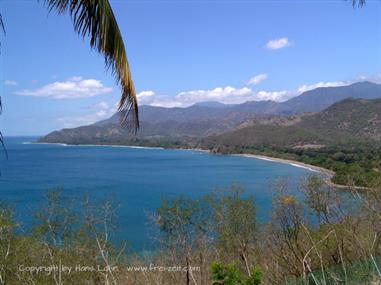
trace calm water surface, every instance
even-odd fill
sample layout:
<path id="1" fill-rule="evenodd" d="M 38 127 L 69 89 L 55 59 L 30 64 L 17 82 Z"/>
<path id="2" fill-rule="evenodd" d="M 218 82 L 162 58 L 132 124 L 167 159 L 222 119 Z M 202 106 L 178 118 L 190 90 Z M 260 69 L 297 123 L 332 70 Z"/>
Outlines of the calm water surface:
<path id="1" fill-rule="evenodd" d="M 10 159 L 4 160 L 4 154 L 0 154 L 0 168 L 2 175 L 0 179 L 0 196 L 2 200 L 15 204 L 20 219 L 27 225 L 31 223 L 31 214 L 40 204 L 46 190 L 62 186 L 66 195 L 81 198 L 86 192 L 94 199 L 106 198 L 113 195 L 119 204 L 118 219 L 119 229 L 118 238 L 127 239 L 135 249 L 149 248 L 151 244 L 149 237 L 147 213 L 153 212 L 159 205 L 162 197 L 169 198 L 180 196 L 198 197 L 210 192 L 217 187 L 227 188 L 233 183 L 243 185 L 247 192 L 255 195 L 259 208 L 259 218 L 264 221 L 268 216 L 271 205 L 272 193 L 271 189 L 276 180 L 285 176 L 291 181 L 297 181 L 302 177 L 313 174 L 308 170 L 284 164 L 243 157 L 211 155 L 195 151 L 93 146 L 67 146 L 51 144 L 27 144 L 37 138 L 19 137 L 5 138 Z"/>

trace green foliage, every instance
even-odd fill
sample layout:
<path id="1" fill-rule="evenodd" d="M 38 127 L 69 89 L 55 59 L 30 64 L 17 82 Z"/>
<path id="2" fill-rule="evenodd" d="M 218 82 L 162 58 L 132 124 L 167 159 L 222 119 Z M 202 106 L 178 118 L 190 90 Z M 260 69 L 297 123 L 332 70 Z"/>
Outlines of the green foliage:
<path id="1" fill-rule="evenodd" d="M 226 264 L 228 265 L 223 265 L 222 263 L 214 262 L 211 267 L 212 273 L 213 285 L 223 284 L 224 285 L 237 285 L 244 284 L 243 281 L 243 276 L 234 263 Z"/>
<path id="2" fill-rule="evenodd" d="M 78 221 L 77 213 L 74 212 L 72 202 L 63 200 L 63 193 L 61 188 L 47 192 L 45 195 L 45 200 L 41 206 L 41 208 L 45 208 L 45 211 L 35 211 L 34 215 L 36 221 L 32 230 L 34 235 L 37 237 L 57 245 L 63 244 L 64 242 L 74 238 L 74 226 Z"/>
<path id="3" fill-rule="evenodd" d="M 213 285 L 218 285 L 222 284 L 225 285 L 260 285 L 262 278 L 262 272 L 259 266 L 254 267 L 251 273 L 251 276 L 246 277 L 245 275 L 241 273 L 237 266 L 233 262 L 225 265 L 219 262 L 213 262 L 211 266 Z"/>
<path id="4" fill-rule="evenodd" d="M 190 245 L 202 234 L 206 231 L 208 220 L 208 218 L 204 210 L 201 205 L 200 201 L 187 198 L 179 198 L 171 200 L 163 200 L 162 205 L 157 211 L 156 223 L 159 228 L 166 245 L 169 247 L 176 246 L 183 247 L 186 245 Z"/>
<path id="5" fill-rule="evenodd" d="M 251 276 L 246 279 L 246 285 L 260 285 L 262 280 L 262 276 L 263 274 L 261 268 L 259 266 L 255 266 L 252 271 L 251 274 Z"/>
<path id="6" fill-rule="evenodd" d="M 226 252 L 234 253 L 243 260 L 247 260 L 249 256 L 250 247 L 255 241 L 257 231 L 256 210 L 254 198 L 253 196 L 243 197 L 244 191 L 242 187 L 233 185 L 229 191 L 225 192 L 218 191 L 208 197 L 207 200 L 210 204 L 213 211 L 211 216 L 213 227 L 217 240 L 218 246 Z"/>
<path id="7" fill-rule="evenodd" d="M 257 146 L 243 147 L 235 145 L 227 146 L 219 146 L 212 151 L 219 153 L 231 154 L 236 153 L 240 154 L 245 153 L 262 155 L 284 159 L 299 161 L 304 163 L 321 167 L 331 170 L 335 172 L 332 182 L 343 185 L 353 184 L 359 186 L 371 186 L 378 183 L 381 179 L 381 145 L 378 143 L 347 143 L 334 146 L 329 146 L 318 148 L 303 148 L 281 147 Z"/>

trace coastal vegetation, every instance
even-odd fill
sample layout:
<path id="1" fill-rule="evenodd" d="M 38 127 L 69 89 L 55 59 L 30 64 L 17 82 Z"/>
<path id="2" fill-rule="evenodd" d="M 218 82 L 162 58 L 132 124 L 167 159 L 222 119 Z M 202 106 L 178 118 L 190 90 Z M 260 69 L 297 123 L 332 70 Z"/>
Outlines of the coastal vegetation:
<path id="1" fill-rule="evenodd" d="M 0 284 L 232 284 L 376 284 L 380 281 L 381 231 L 381 183 L 375 184 L 365 192 L 358 192 L 353 188 L 351 194 L 344 195 L 328 187 L 316 176 L 300 182 L 298 190 L 287 191 L 286 181 L 278 181 L 274 190 L 273 207 L 269 221 L 260 223 L 257 219 L 257 207 L 255 197 L 246 193 L 242 187 L 232 185 L 231 189 L 217 189 L 212 193 L 197 199 L 182 197 L 162 201 L 161 205 L 151 216 L 151 227 L 155 229 L 156 251 L 136 252 L 128 248 L 127 243 L 115 239 L 117 219 L 117 205 L 111 201 L 93 201 L 89 198 L 68 197 L 62 189 L 46 193 L 45 202 L 35 212 L 33 225 L 29 230 L 19 222 L 15 210 L 2 202 L 0 209 L 0 253 L 1 257 Z"/>
<path id="2" fill-rule="evenodd" d="M 339 185 L 352 185 L 365 187 L 376 183 L 381 177 L 381 146 L 378 144 L 357 144 L 344 144 L 335 146 L 331 146 L 319 148 L 293 148 L 271 147 L 262 146 L 256 147 L 245 147 L 220 145 L 210 150 L 216 153 L 227 154 L 250 154 L 261 155 L 295 161 L 324 168 L 334 172 L 332 182 Z"/>

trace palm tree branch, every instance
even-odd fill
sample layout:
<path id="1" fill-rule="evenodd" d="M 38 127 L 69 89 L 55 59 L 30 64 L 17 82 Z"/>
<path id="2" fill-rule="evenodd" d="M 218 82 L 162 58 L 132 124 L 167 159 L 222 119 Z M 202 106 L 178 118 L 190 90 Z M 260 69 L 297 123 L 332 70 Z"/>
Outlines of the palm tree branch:
<path id="1" fill-rule="evenodd" d="M 357 7 L 362 7 L 366 4 L 366 0 L 352 0 L 352 3 L 353 7 L 354 7 L 359 6 Z"/>
<path id="2" fill-rule="evenodd" d="M 4 151 L 7 158 L 8 158 L 8 155 L 7 150 L 4 143 L 4 139 L 2 134 L 0 131 L 0 144 L 2 147 Z M 4 34 L 6 33 L 5 30 L 3 19 L 1 13 L 0 14 L 0 27 L 1 29 Z M 2 99 L 0 95 L 0 115 L 2 112 Z M 0 43 L 0 48 L 1 46 L 1 41 Z M 0 174 L 1 176 L 1 172 Z"/>
<path id="3" fill-rule="evenodd" d="M 112 9 L 108 0 L 44 0 L 50 11 L 55 11 L 60 14 L 64 13 L 68 11 L 72 18 L 75 31 L 83 37 L 90 36 L 90 46 L 95 49 L 104 56 L 106 68 L 112 71 L 122 89 L 122 93 L 119 105 L 119 110 L 121 114 L 121 120 L 123 124 L 128 124 L 134 127 L 136 131 L 139 126 L 138 106 L 136 92 L 134 86 L 128 61 L 122 36 Z"/>
<path id="4" fill-rule="evenodd" d="M 0 27 L 4 34 L 5 34 L 5 29 L 2 17 L 1 12 L 0 15 Z"/>

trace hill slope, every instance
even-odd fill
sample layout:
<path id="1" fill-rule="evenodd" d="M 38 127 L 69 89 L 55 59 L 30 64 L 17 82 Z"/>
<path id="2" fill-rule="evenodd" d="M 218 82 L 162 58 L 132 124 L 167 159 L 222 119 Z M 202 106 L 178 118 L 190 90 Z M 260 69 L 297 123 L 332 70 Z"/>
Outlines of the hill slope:
<path id="1" fill-rule="evenodd" d="M 316 114 L 305 114 L 293 120 L 289 120 L 290 123 L 286 125 L 266 124 L 259 122 L 249 126 L 221 134 L 207 137 L 202 141 L 205 147 L 210 148 L 216 145 L 230 147 L 234 146 L 241 147 L 266 146 L 277 147 L 292 147 L 297 148 L 306 147 L 320 147 L 324 145 L 332 145 L 340 143 L 359 142 L 364 142 L 370 140 L 377 142 L 381 141 L 381 99 L 372 100 L 356 99 L 347 99 L 334 104 L 328 108 Z"/>
<path id="2" fill-rule="evenodd" d="M 219 135 L 210 136 L 202 140 L 199 147 L 219 153 L 247 153 L 258 154 L 292 160 L 296 160 L 305 163 L 322 167 L 334 171 L 335 175 L 331 181 L 344 185 L 353 183 L 358 186 L 367 186 L 372 185 L 381 179 L 381 99 L 372 100 L 356 99 L 346 99 L 318 113 L 304 115 L 295 120 L 290 120 L 290 124 L 283 125 L 275 124 L 265 124 L 259 123 Z"/>

